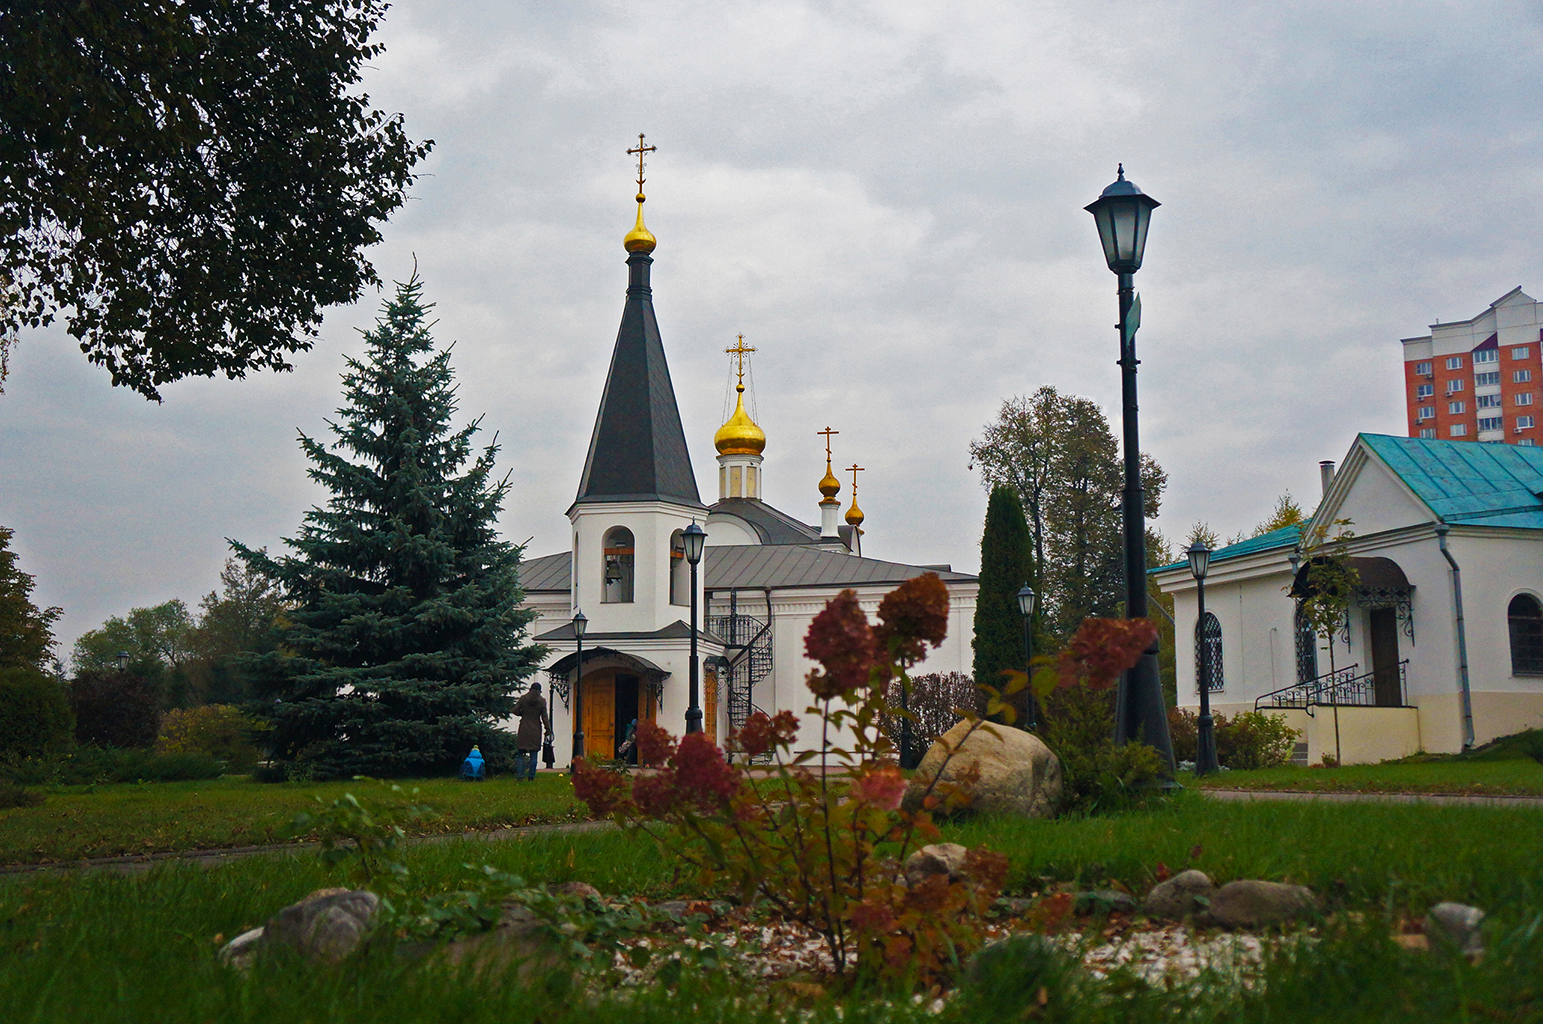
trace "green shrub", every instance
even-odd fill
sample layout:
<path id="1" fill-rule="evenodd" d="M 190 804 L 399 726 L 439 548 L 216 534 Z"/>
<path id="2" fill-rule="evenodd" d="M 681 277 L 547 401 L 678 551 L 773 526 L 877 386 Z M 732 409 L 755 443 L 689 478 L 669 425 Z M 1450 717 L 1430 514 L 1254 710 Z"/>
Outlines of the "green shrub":
<path id="1" fill-rule="evenodd" d="M 1239 771 L 1283 766 L 1289 762 L 1299 731 L 1288 727 L 1284 716 L 1255 710 L 1236 714 L 1224 724 L 1218 719 L 1216 734 L 1218 761 L 1225 766 Z"/>
<path id="2" fill-rule="evenodd" d="M 79 743 L 120 748 L 150 748 L 155 742 L 161 722 L 160 702 L 155 688 L 144 679 L 127 672 L 94 670 L 80 673 L 68 686 L 68 697 L 75 716 L 75 736 Z"/>
<path id="3" fill-rule="evenodd" d="M 0 809 L 7 809 L 40 806 L 44 801 L 43 795 L 33 792 L 11 782 L 0 781 Z"/>
<path id="4" fill-rule="evenodd" d="M 169 711 L 162 721 L 155 747 L 156 754 L 199 754 L 223 760 L 231 771 L 251 769 L 258 762 L 261 752 L 245 738 L 255 724 L 237 708 L 230 705 L 209 705 L 202 707 Z"/>
<path id="5" fill-rule="evenodd" d="M 14 761 L 4 766 L 3 774 L 19 785 L 86 785 L 131 782 L 159 782 L 214 779 L 224 774 L 224 762 L 203 754 L 170 754 L 162 756 L 147 751 L 85 746 L 57 756 L 33 757 Z"/>
<path id="6" fill-rule="evenodd" d="M 1079 684 L 1055 689 L 1043 701 L 1039 736 L 1061 760 L 1063 775 L 1063 810 L 1086 813 L 1124 809 L 1152 792 L 1151 785 L 1166 775 L 1166 764 L 1156 749 L 1142 742 L 1115 746 L 1113 739 L 1116 691 Z"/>
<path id="7" fill-rule="evenodd" d="M 42 756 L 69 746 L 75 721 L 63 687 L 58 681 L 32 666 L 17 666 L 0 669 L 0 759 L 8 760 Z"/>
<path id="8" fill-rule="evenodd" d="M 1289 762 L 1299 731 L 1288 728 L 1284 716 L 1258 711 L 1240 712 L 1230 719 L 1221 714 L 1213 714 L 1213 723 L 1218 763 L 1225 768 L 1243 770 L 1284 766 Z M 1198 715 L 1189 709 L 1175 707 L 1169 709 L 1170 734 L 1176 761 L 1194 762 L 1197 757 Z"/>

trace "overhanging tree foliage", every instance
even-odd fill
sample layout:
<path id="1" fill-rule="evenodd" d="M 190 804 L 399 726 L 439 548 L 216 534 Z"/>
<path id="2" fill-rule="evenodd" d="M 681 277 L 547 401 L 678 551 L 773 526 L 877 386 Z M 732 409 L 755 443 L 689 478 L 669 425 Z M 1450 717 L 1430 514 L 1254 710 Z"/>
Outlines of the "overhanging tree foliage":
<path id="1" fill-rule="evenodd" d="M 383 0 L 121 0 L 16 0 L 0 6 L 0 337 L 50 322 L 61 309 L 88 359 L 109 369 L 113 382 L 157 400 L 159 385 L 191 375 L 240 377 L 253 368 L 290 369 L 285 356 L 309 348 L 326 306 L 355 301 L 364 285 L 380 283 L 363 250 L 381 239 L 377 225 L 403 204 L 413 168 L 433 144 L 409 141 L 399 118 L 376 111 L 358 87 L 362 66 L 382 51 L 369 39 L 388 6 Z"/>
<path id="2" fill-rule="evenodd" d="M 518 572 L 521 548 L 498 539 L 494 523 L 509 483 L 490 479 L 498 448 L 492 443 L 473 458 L 472 440 L 481 420 L 453 431 L 454 387 L 448 352 L 433 349 L 417 277 L 396 289 L 375 329 L 365 335 L 368 353 L 344 374 L 345 396 L 331 447 L 301 435 L 312 476 L 332 493 L 325 507 L 309 511 L 297 538 L 285 540 L 295 553 L 277 559 L 234 543 L 246 563 L 281 584 L 292 605 L 279 636 L 281 649 L 253 661 L 251 713 L 265 721 L 277 760 L 309 762 L 317 774 L 403 774 L 452 769 L 476 742 L 489 754 L 501 741 L 493 723 L 510 715 L 514 692 L 545 652 L 523 640 L 534 613 L 522 609 Z"/>
<path id="3" fill-rule="evenodd" d="M 1023 621 L 1016 594 L 1031 577 L 1029 528 L 1016 491 L 1008 485 L 998 483 L 990 493 L 981 544 L 981 568 L 974 624 L 974 678 L 979 683 L 1000 688 L 1005 683 L 1001 672 L 1012 669 L 1026 671 L 1023 644 Z M 1028 720 L 1020 713 L 1019 724 Z"/>

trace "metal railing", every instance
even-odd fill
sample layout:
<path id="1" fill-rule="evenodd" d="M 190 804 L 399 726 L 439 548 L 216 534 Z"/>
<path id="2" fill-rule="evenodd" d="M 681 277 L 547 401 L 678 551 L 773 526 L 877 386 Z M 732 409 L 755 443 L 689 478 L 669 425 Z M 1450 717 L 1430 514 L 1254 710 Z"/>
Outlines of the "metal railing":
<path id="1" fill-rule="evenodd" d="M 1390 706 L 1407 707 L 1407 667 L 1409 663 L 1407 658 L 1396 665 L 1397 686 L 1396 703 L 1379 700 L 1377 670 L 1361 672 L 1358 663 L 1319 676 L 1311 680 L 1265 694 L 1255 700 L 1255 710 L 1265 707 L 1309 709 L 1314 706 Z"/>

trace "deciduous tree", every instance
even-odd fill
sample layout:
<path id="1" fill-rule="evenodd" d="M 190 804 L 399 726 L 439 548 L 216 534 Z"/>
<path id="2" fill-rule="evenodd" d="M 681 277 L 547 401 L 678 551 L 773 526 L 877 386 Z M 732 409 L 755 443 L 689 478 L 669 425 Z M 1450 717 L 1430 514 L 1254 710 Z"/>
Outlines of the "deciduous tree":
<path id="1" fill-rule="evenodd" d="M 39 327 L 65 310 L 67 327 L 89 360 L 108 369 L 113 383 L 159 400 L 159 386 L 189 375 L 241 377 L 254 368 L 289 369 L 288 355 L 310 348 L 325 307 L 352 301 L 378 277 L 363 252 L 381 239 L 378 225 L 404 202 L 414 166 L 432 145 L 408 140 L 400 118 L 375 110 L 359 87 L 361 68 L 382 51 L 370 38 L 388 6 L 385 0 L 119 0 L 16 0 L 0 6 L 0 284 L 0 339 L 18 327 Z"/>
<path id="2" fill-rule="evenodd" d="M 35 577 L 18 569 L 16 552 L 9 548 L 15 532 L 10 528 L 0 527 L 0 668 L 19 666 L 41 667 L 50 660 L 55 642 L 52 631 L 53 625 L 62 614 L 62 609 L 55 607 L 40 609 L 30 600 L 35 584 Z"/>

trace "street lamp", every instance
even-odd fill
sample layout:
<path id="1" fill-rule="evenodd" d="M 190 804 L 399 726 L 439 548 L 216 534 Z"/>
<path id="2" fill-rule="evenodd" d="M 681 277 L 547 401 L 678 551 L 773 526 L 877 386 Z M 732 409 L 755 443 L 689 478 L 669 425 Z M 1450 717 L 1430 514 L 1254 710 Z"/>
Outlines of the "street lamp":
<path id="1" fill-rule="evenodd" d="M 1023 621 L 1025 670 L 1032 681 L 1033 670 L 1032 665 L 1032 618 L 1035 608 L 1036 594 L 1026 582 L 1016 595 Z M 1031 684 L 1027 689 L 1028 697 L 1027 705 L 1028 711 L 1028 721 L 1025 727 L 1032 731 L 1037 729 L 1037 704 Z"/>
<path id="2" fill-rule="evenodd" d="M 583 729 L 582 704 L 582 684 L 583 640 L 587 626 L 587 616 L 580 610 L 576 610 L 572 623 L 577 645 L 577 658 L 573 705 L 574 727 L 573 736 L 572 759 L 575 762 L 584 755 L 584 745 L 585 735 Z"/>
<path id="3" fill-rule="evenodd" d="M 1210 646 L 1204 630 L 1205 616 L 1204 581 L 1207 574 L 1211 551 L 1202 540 L 1197 540 L 1187 551 L 1190 570 L 1197 583 L 1198 608 L 1196 629 L 1197 661 L 1199 680 L 1200 711 L 1197 731 L 1196 776 L 1214 773 L 1218 770 L 1213 721 L 1210 710 L 1209 695 L 1211 675 Z"/>
<path id="4" fill-rule="evenodd" d="M 698 566 L 703 554 L 707 534 L 694 520 L 682 533 L 685 557 L 690 567 L 690 646 L 688 675 L 689 683 L 689 706 L 686 713 L 686 732 L 690 734 L 703 731 L 703 714 L 699 700 L 698 631 Z"/>
<path id="5" fill-rule="evenodd" d="M 119 651 L 114 658 L 115 668 L 120 673 L 126 671 L 130 658 L 128 651 Z"/>
<path id="6" fill-rule="evenodd" d="M 1140 471 L 1135 335 L 1140 323 L 1140 303 L 1134 292 L 1133 275 L 1142 265 L 1151 212 L 1160 204 L 1124 178 L 1122 164 L 1117 177 L 1086 210 L 1094 216 L 1109 269 L 1118 276 L 1119 329 L 1122 376 L 1124 466 L 1123 517 L 1127 619 L 1146 618 L 1147 601 L 1144 508 Z M 1115 737 L 1117 743 L 1139 740 L 1155 746 L 1173 772 L 1172 749 L 1154 642 L 1122 679 L 1117 694 Z"/>

